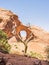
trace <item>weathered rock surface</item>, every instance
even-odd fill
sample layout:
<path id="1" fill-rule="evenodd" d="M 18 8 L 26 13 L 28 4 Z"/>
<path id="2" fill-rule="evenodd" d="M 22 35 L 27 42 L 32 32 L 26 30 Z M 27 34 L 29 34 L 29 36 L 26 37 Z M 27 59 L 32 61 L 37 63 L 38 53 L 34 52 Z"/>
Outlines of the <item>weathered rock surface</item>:
<path id="1" fill-rule="evenodd" d="M 4 9 L 0 8 L 0 29 L 4 29 L 4 27 L 10 19 L 10 16 L 14 15 L 12 12 Z M 1 24 L 1 22 L 2 22 L 2 23 Z"/>
<path id="2" fill-rule="evenodd" d="M 34 27 L 30 27 L 32 28 L 30 29 L 35 36 L 36 37 L 28 42 L 27 43 L 27 50 L 26 54 L 29 55 L 31 55 L 32 52 L 34 54 L 35 52 L 35 56 L 40 59 L 44 59 L 44 60 L 49 58 L 46 56 L 49 56 L 49 53 L 48 55 L 46 48 L 47 50 L 47 46 L 49 46 L 49 33 L 40 28 L 36 26 L 32 26 Z M 12 53 L 21 54 L 19 55 L 24 55 L 25 46 L 23 42 L 18 42 L 17 43 L 16 38 L 13 37 L 9 40 L 8 41 L 9 43 L 12 47 L 10 52 Z M 17 46 L 17 48 L 14 47 Z M 14 53 L 13 51 L 14 49 Z M 48 50 L 48 52 L 49 52 L 49 51 Z M 36 53 L 37 53 L 37 54 L 36 55 Z"/>
<path id="3" fill-rule="evenodd" d="M 44 30 L 37 26 L 31 26 L 31 29 L 30 29 L 32 32 L 36 36 L 35 38 L 29 41 L 27 45 L 28 46 L 27 53 L 29 53 L 30 54 L 30 52 L 34 52 L 34 53 L 37 53 L 37 56 L 41 55 L 43 57 L 42 59 L 47 59 L 47 56 L 49 56 L 49 54 L 47 53 L 47 49 L 49 47 L 49 32 L 44 31 Z M 38 54 L 40 54 L 38 55 Z M 47 46 L 48 46 L 48 47 Z M 48 52 L 49 52 L 49 51 Z"/>
<path id="4" fill-rule="evenodd" d="M 13 36 L 12 38 L 8 40 L 9 45 L 10 43 L 11 48 L 9 52 L 11 54 L 15 54 L 24 55 L 24 51 L 25 47 L 23 43 L 21 42 L 17 42 L 16 38 Z M 13 53 L 13 51 L 14 51 L 14 52 Z"/>
<path id="5" fill-rule="evenodd" d="M 0 59 L 0 65 L 49 65 L 49 62 L 48 61 L 44 61 L 42 60 L 41 62 L 41 60 L 34 58 L 27 57 L 23 56 L 19 56 L 22 55 L 24 55 L 25 47 L 24 43 L 20 41 L 18 43 L 16 37 L 13 37 L 12 33 L 13 33 L 13 30 L 14 32 L 15 35 L 15 29 L 14 30 L 13 29 L 13 25 L 14 27 L 15 28 L 15 25 L 18 26 L 20 25 L 20 26 L 18 29 L 21 27 L 21 28 L 23 31 L 23 29 L 21 26 L 20 24 L 23 24 L 18 20 L 18 16 L 14 14 L 13 13 L 13 12 L 3 9 L 0 9 L 0 29 L 2 29 L 3 31 L 3 28 L 6 33 L 7 33 L 7 36 L 12 37 L 12 39 L 11 37 L 8 41 L 11 46 L 11 49 L 9 53 L 11 54 L 4 54 L 0 52 L 0 57 L 1 61 Z M 49 47 L 49 33 L 40 28 L 36 26 L 32 26 L 29 28 L 26 26 L 25 30 L 26 28 L 29 30 L 31 31 L 29 32 L 32 32 L 34 36 L 33 37 L 31 40 L 29 38 L 29 43 L 27 40 L 27 49 L 26 54 L 31 56 L 30 52 L 34 54 L 32 54 L 33 56 L 34 57 L 40 58 L 39 57 L 41 58 L 39 59 L 41 59 L 48 60 L 49 54 L 49 52 L 48 54 L 46 49 L 48 45 Z M 19 33 L 21 30 L 19 30 L 18 31 L 18 35 Z M 31 33 L 29 33 L 27 34 L 30 36 L 29 34 Z M 15 54 L 19 54 L 19 55 L 15 55 Z M 8 25 L 7 22 L 8 22 L 9 22 Z M 8 26 L 4 26 L 6 25 L 7 24 L 7 25 Z M 40 56 L 38 55 L 42 55 Z M 9 25 L 10 24 L 12 25 Z M 24 27 L 23 25 L 24 28 L 25 26 Z"/>
<path id="6" fill-rule="evenodd" d="M 49 65 L 49 62 L 47 61 L 42 60 L 42 61 L 36 58 L 33 58 L 24 56 L 16 55 L 8 54 L 4 54 L 0 52 L 0 65 Z"/>
<path id="7" fill-rule="evenodd" d="M 12 34 L 15 34 L 15 27 L 19 26 L 21 24 L 20 20 L 19 20 L 17 15 L 16 15 L 12 12 L 10 10 L 0 9 L 0 29 L 4 31 L 7 35 L 8 38 L 10 38 L 14 35 Z"/>

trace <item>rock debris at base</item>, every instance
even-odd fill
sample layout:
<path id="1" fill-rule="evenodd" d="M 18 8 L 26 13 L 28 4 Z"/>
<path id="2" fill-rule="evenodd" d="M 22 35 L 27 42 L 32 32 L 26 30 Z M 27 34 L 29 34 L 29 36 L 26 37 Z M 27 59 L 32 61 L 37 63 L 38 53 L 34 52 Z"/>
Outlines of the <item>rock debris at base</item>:
<path id="1" fill-rule="evenodd" d="M 45 60 L 44 62 L 44 60 L 40 60 L 36 58 L 32 58 L 30 57 L 24 56 L 13 54 L 5 54 L 0 52 L 0 65 L 49 65 L 49 62 Z"/>

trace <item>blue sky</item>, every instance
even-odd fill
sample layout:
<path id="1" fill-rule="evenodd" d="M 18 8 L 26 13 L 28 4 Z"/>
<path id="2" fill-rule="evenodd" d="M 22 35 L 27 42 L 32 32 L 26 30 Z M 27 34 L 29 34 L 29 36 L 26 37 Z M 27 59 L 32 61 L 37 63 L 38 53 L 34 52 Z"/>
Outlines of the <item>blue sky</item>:
<path id="1" fill-rule="evenodd" d="M 31 25 L 35 25 L 40 27 L 44 29 L 49 32 L 49 0 L 0 0 L 0 8 L 4 8 L 12 11 L 17 14 L 20 20 L 21 22 L 22 20 L 22 23 L 27 25 L 29 22 Z"/>

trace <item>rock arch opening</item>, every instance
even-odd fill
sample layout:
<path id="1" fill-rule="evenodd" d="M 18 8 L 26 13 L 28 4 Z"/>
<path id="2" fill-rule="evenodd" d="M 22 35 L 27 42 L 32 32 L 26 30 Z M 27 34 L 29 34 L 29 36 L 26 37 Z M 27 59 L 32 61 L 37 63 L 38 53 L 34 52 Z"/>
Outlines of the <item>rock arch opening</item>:
<path id="1" fill-rule="evenodd" d="M 25 40 L 27 35 L 27 34 L 25 30 L 21 30 L 23 31 L 20 31 L 20 34 L 22 38 L 22 40 Z"/>

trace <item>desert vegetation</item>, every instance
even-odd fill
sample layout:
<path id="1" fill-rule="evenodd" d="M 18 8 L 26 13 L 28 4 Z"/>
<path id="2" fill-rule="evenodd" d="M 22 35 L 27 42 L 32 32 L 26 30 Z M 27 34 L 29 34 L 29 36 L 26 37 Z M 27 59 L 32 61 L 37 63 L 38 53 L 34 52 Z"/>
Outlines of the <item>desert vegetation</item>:
<path id="1" fill-rule="evenodd" d="M 10 47 L 10 45 L 8 43 L 6 33 L 1 30 L 0 31 L 0 50 L 4 51 L 8 53 L 9 53 Z"/>

